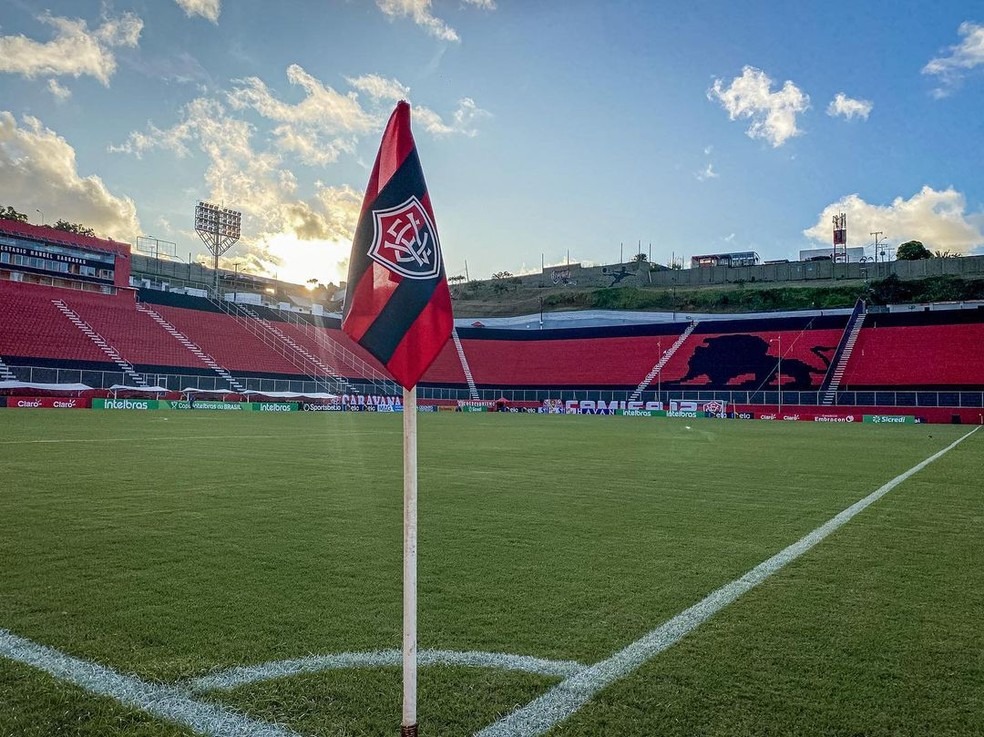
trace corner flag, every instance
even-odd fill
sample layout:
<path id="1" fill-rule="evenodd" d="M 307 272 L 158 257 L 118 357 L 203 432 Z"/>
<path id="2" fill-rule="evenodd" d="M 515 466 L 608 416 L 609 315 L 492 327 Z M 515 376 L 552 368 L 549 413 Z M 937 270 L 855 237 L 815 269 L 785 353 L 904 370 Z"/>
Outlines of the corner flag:
<path id="1" fill-rule="evenodd" d="M 414 387 L 450 338 L 453 325 L 451 301 L 433 213 L 410 126 L 410 105 L 402 100 L 397 105 L 386 127 L 368 184 L 351 252 L 342 324 L 343 331 L 382 363 L 406 390 Z"/>
<path id="2" fill-rule="evenodd" d="M 417 419 L 416 384 L 451 337 L 453 322 L 451 302 L 433 214 L 410 127 L 410 107 L 406 101 L 399 101 L 386 127 L 367 188 L 353 243 L 341 329 L 382 363 L 403 387 L 404 538 L 403 579 L 403 707 L 400 737 L 417 737 L 417 631 L 416 611 L 417 543 Z"/>

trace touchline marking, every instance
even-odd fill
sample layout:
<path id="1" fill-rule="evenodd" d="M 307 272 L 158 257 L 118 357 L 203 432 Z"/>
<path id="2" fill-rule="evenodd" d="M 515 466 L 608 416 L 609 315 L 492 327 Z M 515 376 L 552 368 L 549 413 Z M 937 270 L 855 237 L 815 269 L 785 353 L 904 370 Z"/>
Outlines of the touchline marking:
<path id="1" fill-rule="evenodd" d="M 203 735 L 246 737 L 300 737 L 295 732 L 267 723 L 255 720 L 213 704 L 196 701 L 186 693 L 174 687 L 145 682 L 135 677 L 123 675 L 109 668 L 73 657 L 0 629 L 0 656 L 37 668 L 56 678 L 72 683 L 91 693 L 110 697 L 127 706 L 134 707 L 165 720 L 185 726 Z"/>
<path id="2" fill-rule="evenodd" d="M 704 599 L 669 620 L 614 655 L 569 677 L 538 698 L 477 733 L 474 737 L 532 737 L 543 734 L 556 725 L 570 717 L 596 694 L 611 683 L 631 673 L 652 658 L 675 644 L 709 618 L 816 545 L 851 519 L 900 484 L 944 455 L 977 431 L 978 426 L 954 442 L 888 482 L 864 498 L 847 508 L 813 531 L 740 577 L 713 592 Z"/>
<path id="3" fill-rule="evenodd" d="M 6 440 L 0 441 L 1 445 L 24 444 L 49 444 L 72 443 L 114 443 L 125 442 L 129 443 L 144 442 L 153 442 L 183 440 L 258 439 L 271 439 L 284 437 L 280 435 L 204 435 L 200 436 L 182 435 L 171 435 L 160 437 L 137 437 L 115 438 L 78 438 L 19 440 Z"/>
<path id="4" fill-rule="evenodd" d="M 399 666 L 403 660 L 401 650 L 392 650 L 315 655 L 289 660 L 273 661 L 256 665 L 236 667 L 190 680 L 183 684 L 190 690 L 199 692 L 233 689 L 244 685 L 303 674 L 339 669 Z M 443 650 L 423 650 L 418 652 L 418 665 L 423 666 L 446 665 L 492 668 L 525 672 L 541 675 L 567 678 L 583 670 L 588 666 L 572 661 L 555 661 L 526 656 L 488 652 L 463 652 Z"/>
<path id="5" fill-rule="evenodd" d="M 186 435 L 173 435 L 157 437 L 94 438 L 35 439 L 31 440 L 0 440 L 0 445 L 29 444 L 91 443 L 114 443 L 125 442 L 129 443 L 170 441 L 181 440 L 220 440 L 231 439 L 235 440 L 252 439 L 278 439 L 284 437 L 280 435 L 264 434 L 266 435 L 204 435 L 200 436 Z M 346 431 L 346 436 L 393 434 L 400 434 L 396 431 L 373 431 L 369 432 L 355 431 Z M 307 436 L 308 440 L 320 442 L 324 440 L 324 437 L 316 436 Z M 298 438 L 299 441 L 306 438 Z"/>

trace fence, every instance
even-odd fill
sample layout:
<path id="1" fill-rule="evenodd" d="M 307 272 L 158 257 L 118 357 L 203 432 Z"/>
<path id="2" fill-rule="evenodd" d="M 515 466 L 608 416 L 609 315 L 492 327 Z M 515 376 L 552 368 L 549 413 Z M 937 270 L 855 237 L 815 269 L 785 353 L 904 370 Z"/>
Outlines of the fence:
<path id="1" fill-rule="evenodd" d="M 931 407 L 984 408 L 984 391 L 885 391 L 837 391 L 835 406 Z M 642 392 L 641 401 L 725 401 L 730 404 L 822 406 L 823 393 L 819 391 L 722 391 L 672 389 Z M 607 390 L 568 388 L 540 389 L 478 388 L 479 400 L 506 399 L 510 401 L 542 402 L 547 399 L 563 400 L 628 401 L 634 390 Z M 107 389 L 115 384 L 125 384 L 123 372 L 23 366 L 11 366 L 11 370 L 22 381 L 37 383 L 82 383 L 97 389 Z M 173 391 L 191 387 L 203 390 L 234 390 L 218 375 L 167 373 L 144 373 L 143 377 L 149 385 L 159 385 Z M 303 393 L 323 391 L 323 385 L 312 380 L 236 376 L 237 381 L 251 391 L 286 391 Z M 442 400 L 471 399 L 468 387 L 444 387 L 420 386 L 417 393 L 421 399 Z M 379 392 L 378 384 L 353 380 L 349 383 L 360 393 L 371 395 Z"/>

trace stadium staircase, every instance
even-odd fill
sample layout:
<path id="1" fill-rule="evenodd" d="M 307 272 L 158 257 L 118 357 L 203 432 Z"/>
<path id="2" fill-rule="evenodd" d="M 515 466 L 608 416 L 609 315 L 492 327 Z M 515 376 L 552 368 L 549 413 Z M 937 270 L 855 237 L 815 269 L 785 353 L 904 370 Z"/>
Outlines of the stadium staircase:
<path id="1" fill-rule="evenodd" d="M 134 367 L 122 357 L 118 350 L 111 345 L 70 307 L 62 299 L 52 299 L 51 301 L 60 312 L 67 318 L 118 366 L 124 374 L 133 380 L 136 386 L 143 387 L 147 386 L 143 377 L 135 371 Z"/>
<path id="2" fill-rule="evenodd" d="M 451 334 L 459 360 L 469 388 L 470 399 L 475 400 L 479 399 L 477 387 L 464 352 L 463 346 L 456 329 L 453 326 Z"/>
<path id="3" fill-rule="evenodd" d="M 373 387 L 373 391 L 382 396 L 398 396 L 402 394 L 402 388 L 347 348 L 325 334 L 325 331 L 303 320 L 296 313 L 286 312 L 287 324 L 297 329 L 303 334 L 311 339 L 321 352 L 331 356 L 339 365 L 346 364 L 357 372 L 360 377 Z M 351 393 L 359 393 L 353 389 Z"/>
<path id="4" fill-rule="evenodd" d="M 688 326 L 672 345 L 665 351 L 651 370 L 642 381 L 630 397 L 629 401 L 638 401 L 642 394 L 642 392 L 646 390 L 653 380 L 662 370 L 673 355 L 691 335 L 699 324 L 699 321 L 693 321 Z"/>
<path id="5" fill-rule="evenodd" d="M 859 299 L 856 304 L 842 335 L 840 342 L 819 390 L 823 394 L 822 405 L 827 406 L 833 405 L 840 384 L 854 347 L 864 323 L 865 309 L 865 302 Z"/>
<path id="6" fill-rule="evenodd" d="M 249 333 L 271 348 L 297 368 L 308 378 L 313 381 L 318 389 L 330 393 L 350 393 L 354 390 L 336 370 L 321 360 L 284 332 L 248 308 L 232 301 L 217 299 L 209 297 L 209 302 L 231 317 Z"/>
<path id="7" fill-rule="evenodd" d="M 136 304 L 136 310 L 149 316 L 177 340 L 201 361 L 215 372 L 231 386 L 234 391 L 241 393 L 247 391 L 226 369 L 221 366 L 211 357 L 158 313 L 143 303 Z"/>
<path id="8" fill-rule="evenodd" d="M 1 356 L 0 359 L 0 381 L 14 381 L 18 379 L 12 372 L 7 365 L 3 361 Z"/>

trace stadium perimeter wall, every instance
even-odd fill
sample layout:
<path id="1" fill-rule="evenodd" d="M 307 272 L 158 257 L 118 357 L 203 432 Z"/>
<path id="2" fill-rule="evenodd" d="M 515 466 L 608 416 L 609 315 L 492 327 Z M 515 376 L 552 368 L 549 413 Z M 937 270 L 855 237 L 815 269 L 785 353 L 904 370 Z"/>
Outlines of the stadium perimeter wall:
<path id="1" fill-rule="evenodd" d="M 984 408 L 934 408 L 836 407 L 757 405 L 736 405 L 728 407 L 719 403 L 673 402 L 666 405 L 669 409 L 626 409 L 623 402 L 568 401 L 565 405 L 550 407 L 534 402 L 517 402 L 501 405 L 491 402 L 421 400 L 420 411 L 497 412 L 663 418 L 816 422 L 843 424 L 863 423 L 878 424 L 984 424 Z M 32 396 L 0 396 L 0 407 L 18 411 L 41 409 L 83 409 L 107 411 L 224 411 L 282 412 L 319 411 L 400 412 L 402 408 L 397 405 L 364 405 L 318 402 L 250 402 L 200 401 L 192 408 L 187 401 L 138 399 L 116 400 L 84 397 Z"/>

